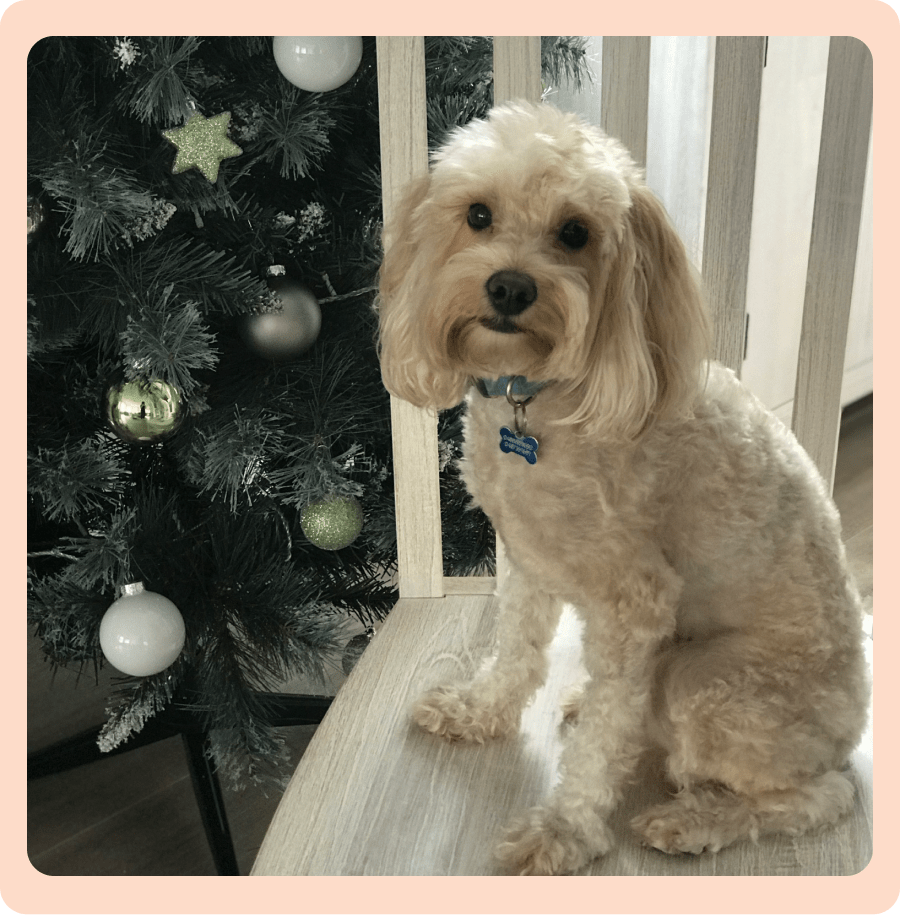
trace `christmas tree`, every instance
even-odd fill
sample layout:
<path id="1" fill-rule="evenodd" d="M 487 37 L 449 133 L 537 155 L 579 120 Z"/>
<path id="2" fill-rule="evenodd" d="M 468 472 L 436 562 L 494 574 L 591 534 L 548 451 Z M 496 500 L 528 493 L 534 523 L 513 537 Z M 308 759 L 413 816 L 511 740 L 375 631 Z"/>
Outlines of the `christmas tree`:
<path id="1" fill-rule="evenodd" d="M 28 330 L 29 618 L 51 664 L 94 668 L 109 662 L 124 672 L 99 741 L 106 750 L 119 745 L 173 701 L 205 714 L 219 768 L 238 782 L 278 773 L 281 739 L 266 722 L 265 694 L 293 675 L 315 679 L 340 659 L 349 618 L 368 626 L 386 615 L 396 600 L 393 489 L 388 397 L 382 386 L 374 342 L 381 209 L 375 41 L 348 39 L 306 59 L 286 40 L 242 37 L 44 38 L 28 59 Z M 430 144 L 439 145 L 450 129 L 486 112 L 492 101 L 490 38 L 426 39 Z M 484 516 L 471 510 L 455 469 L 460 414 L 451 410 L 439 421 L 447 574 L 491 573 L 494 538 Z M 542 45 L 545 83 L 579 82 L 585 71 L 582 39 L 544 38 Z"/>

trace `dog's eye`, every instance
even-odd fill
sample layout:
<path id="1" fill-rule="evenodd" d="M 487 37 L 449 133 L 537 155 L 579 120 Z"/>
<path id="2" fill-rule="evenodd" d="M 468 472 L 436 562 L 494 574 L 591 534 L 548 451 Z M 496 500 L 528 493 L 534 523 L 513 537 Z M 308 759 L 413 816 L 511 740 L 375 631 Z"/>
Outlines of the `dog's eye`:
<path id="1" fill-rule="evenodd" d="M 561 243 L 571 250 L 578 250 L 582 248 L 587 244 L 589 237 L 589 233 L 587 227 L 577 220 L 568 220 L 561 228 L 558 234 L 558 238 Z"/>
<path id="2" fill-rule="evenodd" d="M 470 227 L 477 231 L 487 228 L 492 224 L 492 214 L 489 208 L 485 204 L 477 203 L 470 206 L 468 213 L 467 220 Z"/>

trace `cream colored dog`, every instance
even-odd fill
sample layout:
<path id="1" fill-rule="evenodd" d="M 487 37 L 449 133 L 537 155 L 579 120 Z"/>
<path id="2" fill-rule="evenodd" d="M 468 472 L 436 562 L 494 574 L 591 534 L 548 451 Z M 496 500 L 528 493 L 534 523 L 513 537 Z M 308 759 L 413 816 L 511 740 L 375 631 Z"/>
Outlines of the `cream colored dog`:
<path id="1" fill-rule="evenodd" d="M 497 660 L 471 684 L 435 687 L 416 704 L 413 717 L 424 729 L 447 738 L 478 741 L 511 734 L 546 673 L 545 653 L 565 602 L 584 620 L 584 662 L 590 678 L 573 713 L 562 756 L 562 778 L 550 798 L 511 826 L 497 853 L 517 874 L 554 874 L 576 871 L 611 847 L 607 818 L 644 749 L 663 747 L 675 797 L 635 818 L 633 828 L 645 843 L 667 852 L 702 852 L 769 831 L 797 834 L 838 820 L 853 804 L 853 787 L 842 770 L 865 725 L 869 688 L 861 641 L 861 604 L 846 567 L 838 516 L 819 474 L 791 434 L 725 368 L 705 361 L 709 331 L 696 276 L 664 211 L 621 144 L 552 107 L 511 105 L 458 131 L 436 155 L 429 176 L 413 184 L 386 232 L 379 305 L 382 376 L 390 392 L 416 405 L 442 410 L 468 400 L 463 469 L 468 489 L 493 522 L 509 556 L 509 576 L 501 583 Z"/>

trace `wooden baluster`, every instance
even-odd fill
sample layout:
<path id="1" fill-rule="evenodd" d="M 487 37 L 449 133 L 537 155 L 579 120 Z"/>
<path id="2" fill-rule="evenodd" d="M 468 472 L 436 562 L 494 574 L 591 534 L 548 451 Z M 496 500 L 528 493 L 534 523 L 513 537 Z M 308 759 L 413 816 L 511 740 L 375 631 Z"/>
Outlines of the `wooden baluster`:
<path id="1" fill-rule="evenodd" d="M 833 37 L 830 41 L 823 118 L 797 376 L 792 421 L 793 430 L 818 467 L 831 492 L 838 439 L 844 359 L 866 171 L 873 98 L 873 69 L 871 52 L 858 38 Z"/>

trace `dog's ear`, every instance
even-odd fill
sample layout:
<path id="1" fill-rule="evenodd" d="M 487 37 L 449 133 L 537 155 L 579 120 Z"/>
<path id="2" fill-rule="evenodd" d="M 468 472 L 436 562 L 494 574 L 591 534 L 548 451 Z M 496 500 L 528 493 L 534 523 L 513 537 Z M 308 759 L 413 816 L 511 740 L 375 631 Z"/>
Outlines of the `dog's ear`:
<path id="1" fill-rule="evenodd" d="M 600 434 L 622 440 L 634 440 L 657 420 L 687 412 L 700 384 L 702 361 L 707 352 L 709 331 L 698 280 L 683 245 L 660 202 L 643 184 L 630 187 L 631 201 L 614 257 L 602 261 L 596 282 L 599 319 L 585 363 L 587 375 L 579 381 L 583 394 L 579 409 L 565 421 L 581 424 L 588 434 Z"/>
<path id="2" fill-rule="evenodd" d="M 393 208 L 391 219 L 384 224 L 382 236 L 384 254 L 379 276 L 380 284 L 379 293 L 380 297 L 392 298 L 401 286 L 412 266 L 417 245 L 414 229 L 414 216 L 417 206 L 427 195 L 431 177 L 427 174 L 410 182 L 404 189 L 400 198 Z"/>
<path id="3" fill-rule="evenodd" d="M 384 385 L 392 394 L 419 407 L 445 408 L 460 403 L 467 383 L 466 377 L 443 365 L 430 340 L 426 315 L 435 260 L 441 253 L 439 240 L 429 238 L 430 223 L 426 203 L 429 193 L 430 177 L 426 175 L 413 181 L 405 190 L 383 232 L 384 254 L 379 276 L 379 290 L 376 305 L 379 316 L 379 353 Z"/>
<path id="4" fill-rule="evenodd" d="M 710 325 L 701 290 L 700 278 L 688 257 L 683 243 L 658 199 L 645 185 L 633 189 L 629 219 L 636 249 L 635 269 L 638 277 L 635 287 L 639 307 L 643 310 L 645 333 L 656 378 L 656 395 L 651 419 L 674 417 L 689 411 L 700 384 L 702 363 L 709 353 Z"/>

